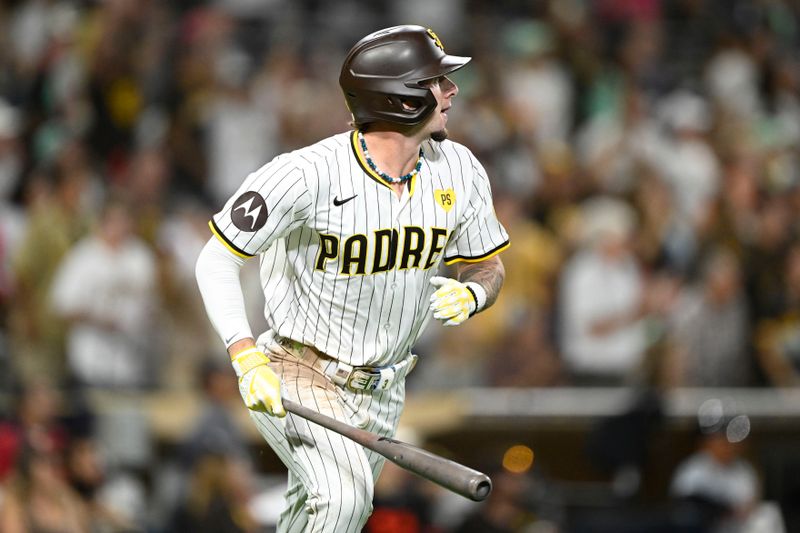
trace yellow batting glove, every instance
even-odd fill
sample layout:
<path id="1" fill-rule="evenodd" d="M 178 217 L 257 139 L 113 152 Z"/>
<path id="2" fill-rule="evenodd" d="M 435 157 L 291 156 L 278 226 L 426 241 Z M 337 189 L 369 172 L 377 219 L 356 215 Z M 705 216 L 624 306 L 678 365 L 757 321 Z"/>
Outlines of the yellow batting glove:
<path id="1" fill-rule="evenodd" d="M 239 389 L 245 404 L 250 410 L 262 412 L 275 416 L 284 417 L 286 413 L 281 401 L 280 380 L 273 370 L 268 367 L 270 360 L 261 350 L 254 346 L 235 354 L 232 358 L 232 363 L 238 377 Z"/>
<path id="2" fill-rule="evenodd" d="M 433 317 L 444 322 L 444 326 L 457 326 L 482 308 L 486 301 L 486 293 L 482 286 L 473 282 L 463 283 L 451 278 L 437 277 L 431 278 L 430 283 L 438 289 L 430 296 L 430 309 L 433 313 Z"/>

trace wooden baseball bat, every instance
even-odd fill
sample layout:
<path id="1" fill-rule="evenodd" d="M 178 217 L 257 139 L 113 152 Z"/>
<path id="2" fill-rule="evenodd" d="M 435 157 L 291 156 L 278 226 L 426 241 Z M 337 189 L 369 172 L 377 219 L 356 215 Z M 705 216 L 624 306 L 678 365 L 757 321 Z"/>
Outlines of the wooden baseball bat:
<path id="1" fill-rule="evenodd" d="M 282 402 L 286 411 L 297 415 L 338 433 L 371 450 L 375 451 L 401 467 L 474 501 L 482 501 L 491 493 L 492 484 L 490 478 L 485 474 L 412 445 L 398 440 L 379 436 L 371 432 L 354 427 L 310 409 L 285 398 Z"/>

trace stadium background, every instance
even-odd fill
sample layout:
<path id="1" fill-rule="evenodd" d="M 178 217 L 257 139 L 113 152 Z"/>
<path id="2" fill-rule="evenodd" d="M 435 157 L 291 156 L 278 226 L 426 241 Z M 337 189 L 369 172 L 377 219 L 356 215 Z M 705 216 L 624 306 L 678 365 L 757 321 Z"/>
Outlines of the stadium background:
<path id="1" fill-rule="evenodd" d="M 509 230 L 513 246 L 503 255 L 509 277 L 496 307 L 453 331 L 432 325 L 417 349 L 422 361 L 408 380 L 409 400 L 400 437 L 493 474 L 497 488 L 488 503 L 471 504 L 389 466 L 379 485 L 371 531 L 703 531 L 708 518 L 748 531 L 797 531 L 800 527 L 800 424 L 800 226 L 798 4 L 788 0 L 339 1 L 231 0 L 200 2 L 27 0 L 0 3 L 0 509 L 5 521 L 14 502 L 63 517 L 84 516 L 99 531 L 270 531 L 279 507 L 283 469 L 247 423 L 220 341 L 210 330 L 194 285 L 193 261 L 209 234 L 205 224 L 246 174 L 274 155 L 346 129 L 348 118 L 337 82 L 342 57 L 357 39 L 376 28 L 409 22 L 433 27 L 450 53 L 474 56 L 471 66 L 453 76 L 461 91 L 450 114 L 451 137 L 473 149 L 492 177 L 498 215 Z M 685 460 L 710 445 L 751 466 L 721 466 L 687 492 L 675 479 Z M 244 272 L 252 321 L 260 325 L 259 283 L 252 268 Z M 748 495 L 732 514 L 721 498 L 740 489 Z"/>

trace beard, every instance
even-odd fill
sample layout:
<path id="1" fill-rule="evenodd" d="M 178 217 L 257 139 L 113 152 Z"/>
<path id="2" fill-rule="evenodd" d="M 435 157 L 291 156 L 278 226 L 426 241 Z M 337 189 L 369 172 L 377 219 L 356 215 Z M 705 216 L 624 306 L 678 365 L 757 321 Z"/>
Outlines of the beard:
<path id="1" fill-rule="evenodd" d="M 430 137 L 433 141 L 440 142 L 445 141 L 448 137 L 448 132 L 446 128 L 442 128 L 444 129 L 436 131 L 432 133 L 431 133 Z"/>

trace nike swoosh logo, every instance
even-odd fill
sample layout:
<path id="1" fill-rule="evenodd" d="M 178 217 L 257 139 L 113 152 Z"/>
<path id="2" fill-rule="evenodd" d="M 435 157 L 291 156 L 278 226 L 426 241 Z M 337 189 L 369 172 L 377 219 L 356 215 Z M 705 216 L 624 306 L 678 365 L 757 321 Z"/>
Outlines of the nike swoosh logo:
<path id="1" fill-rule="evenodd" d="M 236 334 L 233 335 L 228 338 L 223 342 L 227 345 L 236 335 Z"/>
<path id="2" fill-rule="evenodd" d="M 354 195 L 350 197 L 340 200 L 336 196 L 333 200 L 333 204 L 336 206 L 340 206 L 355 198 L 358 195 Z"/>

